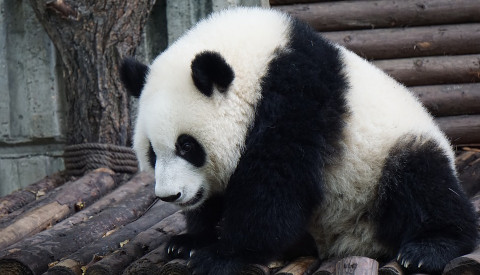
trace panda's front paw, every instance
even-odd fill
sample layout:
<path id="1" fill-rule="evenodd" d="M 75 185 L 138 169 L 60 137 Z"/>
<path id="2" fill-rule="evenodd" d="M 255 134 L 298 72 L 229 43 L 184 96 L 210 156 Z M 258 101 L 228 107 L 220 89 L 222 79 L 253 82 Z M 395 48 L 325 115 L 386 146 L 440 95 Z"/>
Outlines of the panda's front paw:
<path id="1" fill-rule="evenodd" d="M 177 258 L 188 259 L 193 254 L 195 250 L 207 244 L 198 237 L 190 234 L 179 234 L 181 235 L 172 236 L 169 241 L 166 248 L 167 255 L 171 258 Z"/>
<path id="2" fill-rule="evenodd" d="M 192 273 L 192 275 L 210 275 L 239 274 L 242 269 L 245 266 L 242 264 L 233 257 L 226 255 L 219 245 L 213 245 L 211 246 L 197 250 L 191 257 L 188 263 L 188 267 Z"/>
<path id="3" fill-rule="evenodd" d="M 396 258 L 396 261 L 407 270 L 408 273 L 417 273 L 440 274 L 447 263 L 448 263 L 449 259 L 446 259 L 444 253 L 442 253 L 441 249 L 435 250 L 435 247 L 428 244 L 416 243 L 410 243 L 403 246 L 400 250 Z"/>

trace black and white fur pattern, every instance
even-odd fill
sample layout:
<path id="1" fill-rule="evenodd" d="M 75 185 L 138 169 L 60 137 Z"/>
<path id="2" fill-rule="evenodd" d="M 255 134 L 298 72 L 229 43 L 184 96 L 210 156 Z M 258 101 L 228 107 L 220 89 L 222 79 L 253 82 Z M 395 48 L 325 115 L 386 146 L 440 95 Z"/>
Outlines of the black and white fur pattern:
<path id="1" fill-rule="evenodd" d="M 122 78 L 131 93 L 140 97 L 134 144 L 142 170 L 155 170 L 156 196 L 183 206 L 186 210 L 188 233 L 173 237 L 168 247 L 170 255 L 190 258 L 190 266 L 196 274 L 233 274 L 249 263 L 263 263 L 299 248 L 309 249 L 308 242 L 314 237 L 319 258 L 361 255 L 387 261 L 395 259 L 411 272 L 439 273 L 449 260 L 473 250 L 477 236 L 474 212 L 459 185 L 454 166 L 454 157 L 450 144 L 426 110 L 408 90 L 363 59 L 342 47 L 326 41 L 304 24 L 282 13 L 270 10 L 251 8 L 240 8 L 217 13 L 199 23 L 158 57 L 149 67 L 127 58 L 122 67 Z"/>

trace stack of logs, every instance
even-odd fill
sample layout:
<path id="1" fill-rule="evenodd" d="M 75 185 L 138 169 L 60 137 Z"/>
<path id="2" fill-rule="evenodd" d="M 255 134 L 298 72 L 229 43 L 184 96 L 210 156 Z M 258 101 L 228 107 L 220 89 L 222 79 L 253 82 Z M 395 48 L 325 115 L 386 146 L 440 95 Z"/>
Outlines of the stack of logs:
<path id="1" fill-rule="evenodd" d="M 154 180 L 151 174 L 139 173 L 132 177 L 124 174 L 116 174 L 105 167 L 90 172 L 81 178 L 69 178 L 62 174 L 51 176 L 0 199 L 0 275 L 50 274 L 92 275 L 122 274 L 126 275 L 141 274 L 190 274 L 184 260 L 168 260 L 164 252 L 164 245 L 170 236 L 184 232 L 185 224 L 183 213 L 171 204 L 155 200 L 154 191 Z M 402 268 L 396 262 L 380 263 L 373 259 L 362 257 L 350 257 L 342 259 L 328 259 L 322 262 L 318 259 L 305 257 L 291 262 L 272 262 L 268 266 L 252 265 L 242 274 L 288 274 L 295 275 L 322 274 L 326 275 L 359 274 L 404 274 Z M 478 213 L 480 209 L 480 191 L 478 183 L 480 172 L 480 149 L 464 147 L 456 159 L 460 177 L 468 193 L 472 199 Z M 446 268 L 444 274 L 480 274 L 480 257 L 480 249 L 470 254 L 453 260 Z"/>
<path id="2" fill-rule="evenodd" d="M 352 1 L 270 0 L 271 5 L 276 9 L 284 11 L 308 23 L 325 37 L 344 46 L 371 61 L 390 75 L 410 88 L 437 118 L 437 122 L 455 144 L 480 144 L 480 68 L 480 1 L 476 0 L 356 0 Z"/>

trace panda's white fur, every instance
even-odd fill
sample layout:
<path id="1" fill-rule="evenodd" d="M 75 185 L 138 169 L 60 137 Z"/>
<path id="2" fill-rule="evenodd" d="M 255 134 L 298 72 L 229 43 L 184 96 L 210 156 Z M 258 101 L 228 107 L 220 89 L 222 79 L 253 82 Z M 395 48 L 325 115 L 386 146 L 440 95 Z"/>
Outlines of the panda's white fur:
<path id="1" fill-rule="evenodd" d="M 196 210 L 210 197 L 224 192 L 245 150 L 246 139 L 257 115 L 257 107 L 263 99 L 262 82 L 267 75 L 270 64 L 279 54 L 295 51 L 290 46 L 294 21 L 291 17 L 273 10 L 250 8 L 240 8 L 217 13 L 199 23 L 154 60 L 149 69 L 141 95 L 134 137 L 134 146 L 142 170 L 152 170 L 148 158 L 150 143 L 156 155 L 155 172 L 156 185 L 155 192 L 158 197 L 167 197 L 177 194 L 182 196 L 174 202 L 186 206 L 187 210 Z M 360 255 L 379 257 L 392 255 L 392 249 L 378 239 L 375 231 L 378 225 L 372 222 L 371 213 L 373 205 L 379 196 L 379 182 L 390 154 L 402 145 L 402 140 L 414 140 L 410 145 L 414 151 L 428 143 L 434 143 L 448 160 L 448 168 L 455 178 L 454 155 L 448 140 L 416 97 L 403 86 L 365 60 L 341 46 L 333 45 L 337 50 L 343 76 L 348 88 L 344 92 L 346 112 L 342 118 L 344 125 L 338 141 L 338 150 L 328 164 L 319 164 L 318 169 L 323 171 L 323 200 L 313 211 L 308 228 L 316 243 L 320 258 L 335 256 Z M 198 54 L 207 51 L 219 52 L 236 75 L 226 91 L 222 92 L 216 88 L 211 96 L 200 93 L 192 79 L 191 64 Z M 195 137 L 206 151 L 206 163 L 198 168 L 175 154 L 175 144 L 179 134 L 188 134 Z M 205 192 L 199 201 L 194 201 L 200 190 Z M 207 265 L 207 259 L 197 260 Z M 413 258 L 401 263 L 414 262 Z"/>
<path id="2" fill-rule="evenodd" d="M 155 168 L 156 186 L 156 195 L 161 197 L 182 192 L 183 196 L 179 202 L 185 202 L 194 197 L 201 185 L 209 192 L 218 192 L 224 189 L 227 182 L 239 159 L 247 130 L 254 117 L 254 108 L 261 96 L 259 83 L 276 49 L 283 49 L 287 41 L 289 18 L 284 15 L 263 10 L 245 8 L 230 12 L 218 13 L 201 22 L 155 59 L 152 63 L 140 101 L 134 140 L 134 148 L 138 153 L 141 170 L 151 169 L 146 158 L 150 140 L 157 155 L 157 163 Z M 219 51 L 235 72 L 235 78 L 227 94 L 214 93 L 213 98 L 207 98 L 197 91 L 191 78 L 190 64 L 196 54 L 206 50 Z M 191 165 L 173 154 L 176 137 L 183 132 L 192 134 L 205 146 L 208 153 L 207 165 L 199 169 L 192 169 Z"/>
<path id="3" fill-rule="evenodd" d="M 312 220 L 311 231 L 316 240 L 321 256 L 326 257 L 334 255 L 368 255 L 375 257 L 385 254 L 385 247 L 376 241 L 374 235 L 373 225 L 368 222 L 361 222 L 360 218 L 365 215 L 377 195 L 377 187 L 384 162 L 393 146 L 397 145 L 399 140 L 409 135 L 419 137 L 418 143 L 432 139 L 436 141 L 448 157 L 454 171 L 454 155 L 448 140 L 435 123 L 433 119 L 414 95 L 403 86 L 365 60 L 341 46 L 338 46 L 342 54 L 345 73 L 350 86 L 346 96 L 348 107 L 350 114 L 346 120 L 341 146 L 343 150 L 339 160 L 327 170 L 325 184 L 325 200 Z M 325 236 L 342 236 L 335 239 L 326 239 Z"/>

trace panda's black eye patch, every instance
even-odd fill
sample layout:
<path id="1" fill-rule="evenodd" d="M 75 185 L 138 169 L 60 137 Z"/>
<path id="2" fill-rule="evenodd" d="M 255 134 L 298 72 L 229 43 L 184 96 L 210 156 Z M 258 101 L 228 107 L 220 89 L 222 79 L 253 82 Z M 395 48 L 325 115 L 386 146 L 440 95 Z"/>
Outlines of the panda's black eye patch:
<path id="1" fill-rule="evenodd" d="M 184 159 L 189 162 L 196 167 L 200 167 L 204 165 L 206 160 L 206 154 L 203 148 L 197 140 L 193 137 L 187 134 L 183 134 L 178 137 L 175 145 L 176 151 L 176 155 Z"/>
<path id="2" fill-rule="evenodd" d="M 154 151 L 151 143 L 150 142 L 148 154 L 148 159 L 149 163 L 151 166 L 151 167 L 155 169 L 156 157 L 156 155 Z"/>

